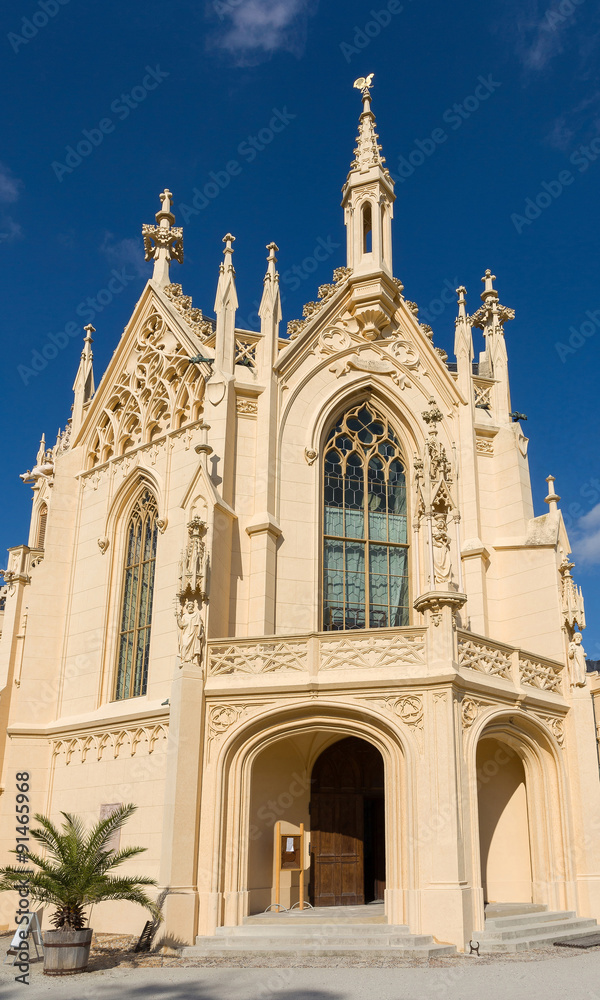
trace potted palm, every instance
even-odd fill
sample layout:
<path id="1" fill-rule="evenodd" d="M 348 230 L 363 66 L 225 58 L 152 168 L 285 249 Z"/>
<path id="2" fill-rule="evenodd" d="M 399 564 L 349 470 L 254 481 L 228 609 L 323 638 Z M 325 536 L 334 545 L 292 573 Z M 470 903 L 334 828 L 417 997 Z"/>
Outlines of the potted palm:
<path id="1" fill-rule="evenodd" d="M 51 975 L 66 975 L 84 971 L 88 963 L 93 930 L 87 926 L 86 906 L 108 900 L 121 900 L 137 903 L 149 910 L 156 921 L 161 919 L 160 910 L 143 890 L 158 883 L 146 876 L 135 877 L 111 874 L 123 863 L 147 849 L 142 847 L 127 847 L 119 851 L 110 847 L 110 840 L 138 807 L 130 804 L 121 806 L 108 817 L 96 823 L 90 830 L 86 830 L 80 817 L 62 812 L 64 820 L 60 831 L 47 817 L 35 813 L 39 827 L 30 830 L 30 838 L 46 850 L 44 856 L 29 852 L 28 861 L 37 868 L 27 872 L 31 901 L 56 907 L 51 921 L 56 930 L 44 931 L 44 973 Z M 0 867 L 0 890 L 14 890 L 24 883 L 24 867 Z"/>

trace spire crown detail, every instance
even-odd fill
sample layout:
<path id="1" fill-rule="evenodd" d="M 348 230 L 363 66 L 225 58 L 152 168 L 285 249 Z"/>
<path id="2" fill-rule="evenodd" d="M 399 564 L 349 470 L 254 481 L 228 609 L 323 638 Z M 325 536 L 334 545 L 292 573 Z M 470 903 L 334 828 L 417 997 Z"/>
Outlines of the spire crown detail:
<path id="1" fill-rule="evenodd" d="M 160 195 L 161 209 L 156 214 L 156 225 L 143 224 L 142 231 L 145 254 L 145 260 L 154 262 L 153 280 L 162 287 L 170 284 L 169 267 L 171 259 L 183 264 L 183 228 L 174 226 L 175 216 L 171 211 L 173 194 L 167 187 Z"/>
<path id="2" fill-rule="evenodd" d="M 375 130 L 376 123 L 374 114 L 371 110 L 371 97 L 370 88 L 374 74 L 370 74 L 367 78 L 360 77 L 354 83 L 354 87 L 361 90 L 361 95 L 363 103 L 363 110 L 359 119 L 359 129 L 357 139 L 357 147 L 354 151 L 355 157 L 350 166 L 350 172 L 363 172 L 374 166 L 382 166 L 386 160 L 379 154 L 382 148 L 378 141 L 378 135 Z M 385 174 L 389 176 L 386 169 Z"/>
<path id="3" fill-rule="evenodd" d="M 497 290 L 492 286 L 497 277 L 492 274 L 491 270 L 487 269 L 482 279 L 484 283 L 484 291 L 480 294 L 483 304 L 471 317 L 472 325 L 482 330 L 485 336 L 498 332 L 502 335 L 504 322 L 515 319 L 515 310 L 500 304 Z"/>

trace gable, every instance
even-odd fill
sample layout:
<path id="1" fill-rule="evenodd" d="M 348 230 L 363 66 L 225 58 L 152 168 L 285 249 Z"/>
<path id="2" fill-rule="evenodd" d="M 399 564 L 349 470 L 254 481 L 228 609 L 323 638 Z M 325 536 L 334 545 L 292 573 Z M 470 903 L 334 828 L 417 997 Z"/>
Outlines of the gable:
<path id="1" fill-rule="evenodd" d="M 178 429 L 186 423 L 198 419 L 202 408 L 205 381 L 200 366 L 189 363 L 190 358 L 207 349 L 203 342 L 212 331 L 210 322 L 194 315 L 200 311 L 188 307 L 188 298 L 177 294 L 169 295 L 172 286 L 168 286 L 167 294 L 149 282 L 145 289 L 87 411 L 77 442 L 86 448 L 86 470 L 141 444 L 148 444 L 169 430 Z"/>

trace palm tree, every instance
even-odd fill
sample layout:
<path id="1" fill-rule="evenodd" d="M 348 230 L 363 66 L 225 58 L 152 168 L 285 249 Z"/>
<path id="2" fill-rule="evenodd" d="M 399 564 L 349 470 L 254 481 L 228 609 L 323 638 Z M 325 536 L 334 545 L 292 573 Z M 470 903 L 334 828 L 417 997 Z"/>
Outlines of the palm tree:
<path id="1" fill-rule="evenodd" d="M 63 812 L 62 832 L 45 816 L 36 813 L 34 817 L 41 827 L 30 830 L 30 837 L 45 849 L 45 856 L 29 853 L 27 860 L 38 867 L 35 871 L 24 871 L 25 866 L 0 868 L 0 890 L 14 890 L 23 885 L 23 878 L 27 877 L 30 896 L 36 902 L 57 907 L 51 921 L 57 929 L 82 930 L 86 922 L 85 906 L 107 900 L 121 900 L 137 903 L 149 910 L 156 921 L 162 920 L 159 908 L 145 893 L 144 888 L 157 885 L 156 881 L 148 877 L 116 876 L 110 873 L 124 862 L 146 850 L 142 847 L 130 847 L 117 851 L 108 846 L 112 835 L 121 828 L 137 807 L 131 804 L 121 806 L 107 818 L 98 822 L 87 832 L 80 817 Z"/>

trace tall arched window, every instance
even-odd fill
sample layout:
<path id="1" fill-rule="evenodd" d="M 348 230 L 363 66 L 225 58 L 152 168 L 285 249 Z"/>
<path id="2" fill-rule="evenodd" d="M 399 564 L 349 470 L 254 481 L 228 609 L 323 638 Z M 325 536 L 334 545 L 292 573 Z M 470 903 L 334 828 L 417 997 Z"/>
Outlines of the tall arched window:
<path id="1" fill-rule="evenodd" d="M 372 252 L 372 209 L 370 201 L 367 201 L 363 207 L 363 254 L 370 253 Z"/>
<path id="2" fill-rule="evenodd" d="M 405 471 L 397 438 L 388 421 L 369 402 L 360 404 L 347 412 L 329 433 L 324 451 L 324 611 L 323 626 L 325 630 L 337 630 L 409 625 L 408 549 Z"/>
<path id="3" fill-rule="evenodd" d="M 36 548 L 40 549 L 44 549 L 48 510 L 47 506 L 44 502 L 41 507 L 39 512 L 37 533 L 36 544 Z"/>
<path id="4" fill-rule="evenodd" d="M 118 654 L 118 661 L 115 699 L 119 700 L 146 694 L 147 686 L 148 663 L 152 609 L 157 533 L 157 507 L 155 497 L 146 489 L 135 505 L 131 515 L 127 532 Z"/>

